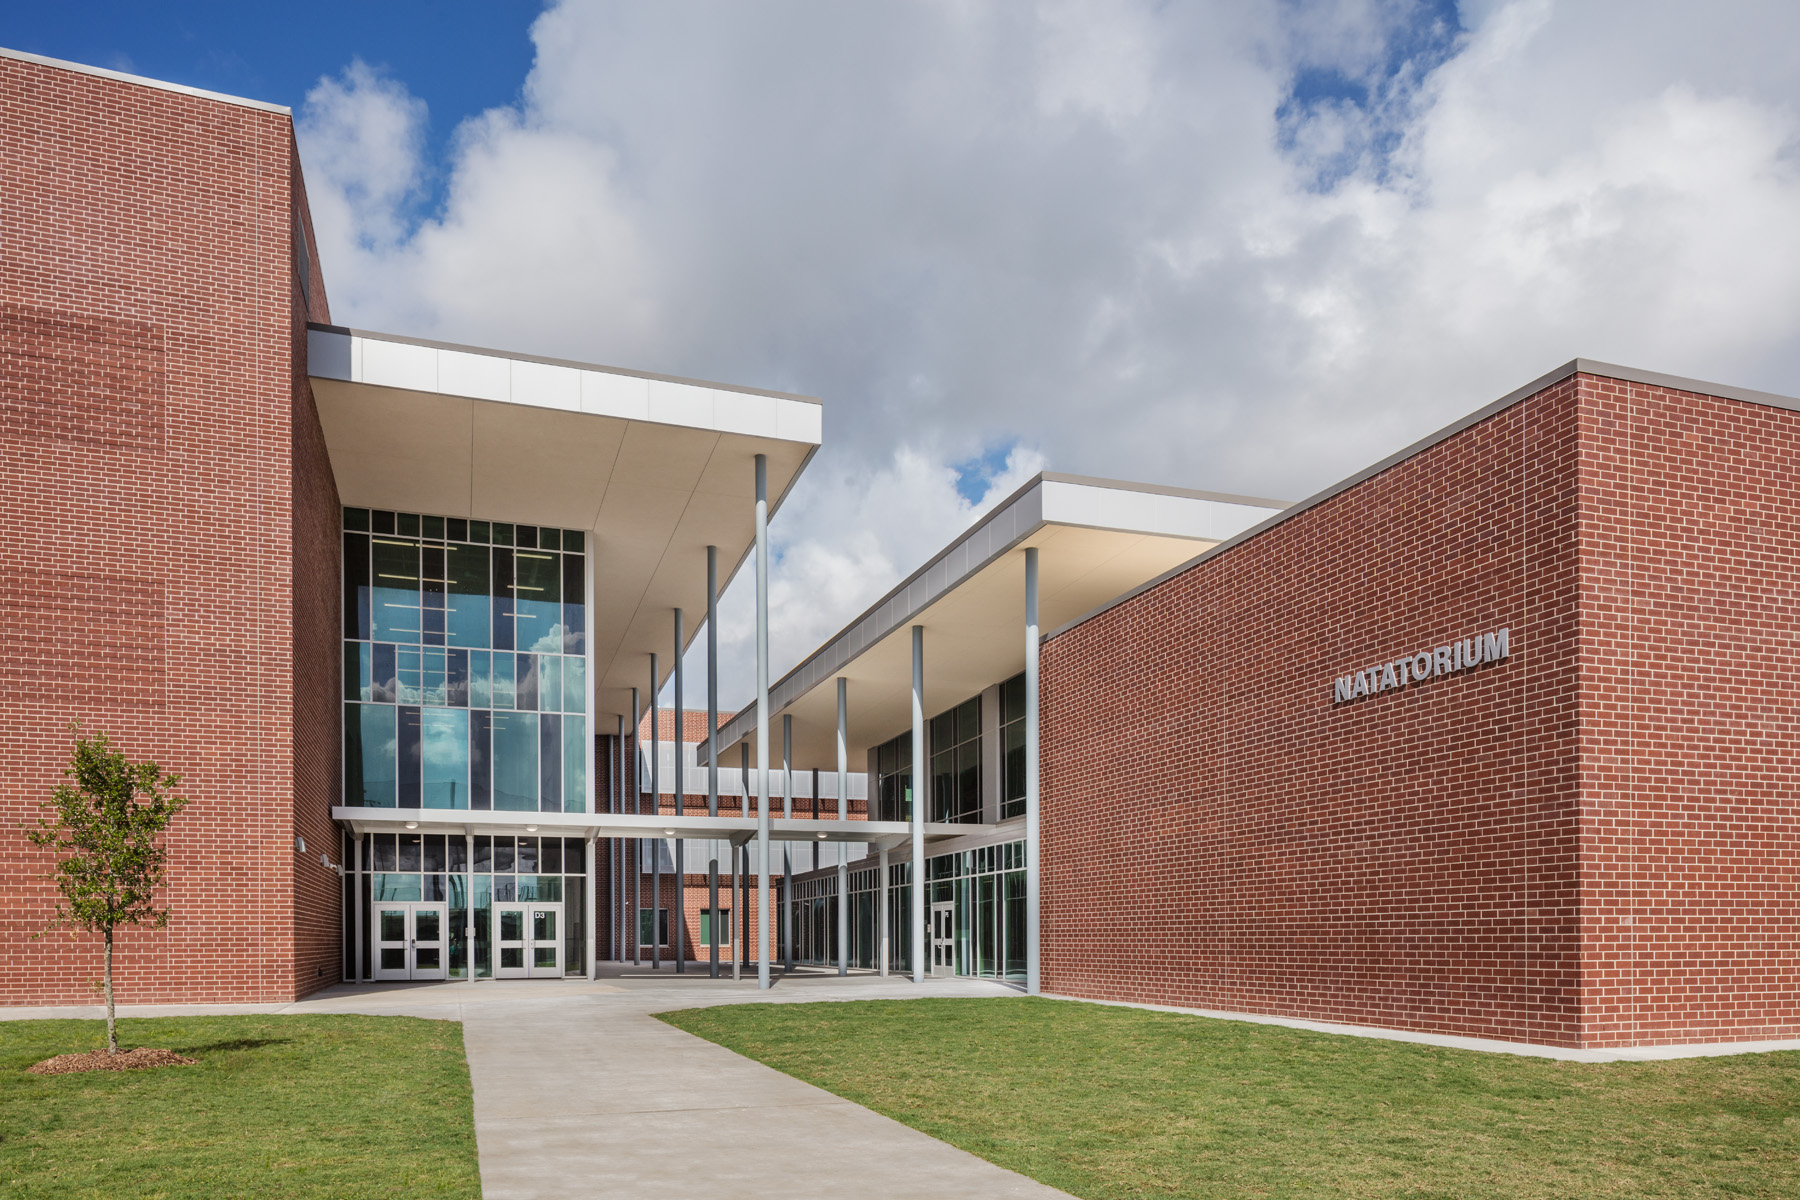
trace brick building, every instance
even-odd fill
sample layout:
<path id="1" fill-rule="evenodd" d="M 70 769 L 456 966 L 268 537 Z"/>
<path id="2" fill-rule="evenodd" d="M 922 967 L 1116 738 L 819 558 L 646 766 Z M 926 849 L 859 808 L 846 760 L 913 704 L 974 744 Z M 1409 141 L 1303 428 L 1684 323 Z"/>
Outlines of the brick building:
<path id="1" fill-rule="evenodd" d="M 1047 473 L 1032 479 L 787 674 L 742 712 L 716 714 L 679 668 L 720 589 L 766 545 L 766 523 L 822 441 L 822 407 L 808 398 L 334 326 L 285 109 L 1 51 L 0 444 L 6 456 L 0 635 L 10 773 L 0 782 L 0 823 L 16 829 L 60 778 L 74 719 L 183 774 L 192 804 L 171 835 L 170 927 L 122 937 L 119 974 L 132 1000 L 284 1000 L 342 981 L 590 975 L 631 965 L 712 970 L 803 968 L 1008 976 L 1031 990 L 1580 1047 L 1800 1038 L 1793 786 L 1797 530 L 1792 480 L 1800 401 L 1578 360 L 1300 504 Z M 83 941 L 34 940 L 54 905 L 41 854 L 0 837 L 0 1004 L 84 1001 L 96 954 Z"/>

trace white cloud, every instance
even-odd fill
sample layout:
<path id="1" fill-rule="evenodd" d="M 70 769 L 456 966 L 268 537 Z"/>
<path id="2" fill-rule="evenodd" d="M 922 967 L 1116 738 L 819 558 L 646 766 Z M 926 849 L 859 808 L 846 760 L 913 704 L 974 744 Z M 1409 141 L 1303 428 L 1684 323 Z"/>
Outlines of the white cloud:
<path id="1" fill-rule="evenodd" d="M 1623 21 L 1615 4 L 1464 0 L 1460 32 L 1428 0 L 1355 0 L 1274 6 L 1140 3 L 632 5 L 567 0 L 534 26 L 538 57 L 519 104 L 465 122 L 448 163 L 421 162 L 423 110 L 402 87 L 355 64 L 313 92 L 300 129 L 334 314 L 358 324 L 823 395 L 829 441 L 777 522 L 777 671 L 793 663 L 972 519 L 949 466 L 997 444 L 1022 444 L 1014 463 L 1267 495 L 1302 496 L 1578 354 L 1786 392 L 1800 391 L 1800 181 L 1797 177 L 1800 9 L 1648 0 Z M 744 684 L 742 627 L 725 620 L 732 678 Z M 442 172 L 442 209 L 416 220 L 421 187 Z M 1321 77 L 1342 83 L 1342 95 L 1304 91 Z"/>

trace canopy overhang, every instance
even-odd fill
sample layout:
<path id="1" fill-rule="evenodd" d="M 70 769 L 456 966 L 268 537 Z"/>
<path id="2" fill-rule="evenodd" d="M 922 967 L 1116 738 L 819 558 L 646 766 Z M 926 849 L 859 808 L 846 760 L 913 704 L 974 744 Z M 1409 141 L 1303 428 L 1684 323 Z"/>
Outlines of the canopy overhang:
<path id="1" fill-rule="evenodd" d="M 766 454 L 771 514 L 779 505 L 821 442 L 822 407 L 817 399 L 319 325 L 309 326 L 308 371 L 341 501 L 348 505 L 584 530 L 595 567 L 591 647 L 598 732 L 607 732 L 615 715 L 629 716 L 633 685 L 651 702 L 648 654 L 661 654 L 661 683 L 673 668 L 673 609 L 687 614 L 684 637 L 691 642 L 705 615 L 705 548 L 718 547 L 721 592 L 754 544 L 754 455 Z"/>

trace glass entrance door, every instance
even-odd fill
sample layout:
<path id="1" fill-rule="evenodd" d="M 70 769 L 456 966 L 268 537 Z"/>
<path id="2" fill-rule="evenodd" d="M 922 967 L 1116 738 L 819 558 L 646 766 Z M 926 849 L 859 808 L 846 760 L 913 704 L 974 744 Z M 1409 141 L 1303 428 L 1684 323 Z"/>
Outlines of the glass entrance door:
<path id="1" fill-rule="evenodd" d="M 420 980 L 443 979 L 447 978 L 448 936 L 447 904 L 441 903 L 419 903 L 399 902 L 378 904 L 373 915 L 374 975 L 377 980 Z"/>
<path id="2" fill-rule="evenodd" d="M 943 901 L 932 904 L 930 935 L 932 951 L 931 958 L 931 974 L 953 974 L 955 969 L 954 950 L 954 901 Z"/>
<path id="3" fill-rule="evenodd" d="M 562 974 L 562 904 L 517 903 L 494 905 L 498 959 L 495 975 L 502 978 L 560 978 Z"/>

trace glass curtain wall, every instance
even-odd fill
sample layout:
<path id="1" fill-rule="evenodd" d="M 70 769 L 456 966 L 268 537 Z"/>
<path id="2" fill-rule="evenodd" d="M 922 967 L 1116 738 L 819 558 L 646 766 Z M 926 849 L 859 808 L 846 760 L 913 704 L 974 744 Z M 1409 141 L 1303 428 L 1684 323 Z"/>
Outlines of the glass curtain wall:
<path id="1" fill-rule="evenodd" d="M 563 961 L 566 973 L 585 973 L 585 927 L 586 843 L 577 838 L 478 835 L 469 840 L 464 834 L 364 833 L 361 916 L 366 930 L 372 905 L 385 902 L 444 901 L 449 908 L 449 978 L 483 977 L 492 976 L 491 925 L 493 903 L 563 902 L 565 938 Z M 474 946 L 468 945 L 469 908 L 474 907 Z M 370 956 L 364 951 L 363 978 L 371 974 Z"/>
<path id="2" fill-rule="evenodd" d="M 351 807 L 585 812 L 586 808 L 586 681 L 584 537 L 580 531 L 348 508 L 344 509 L 344 805 Z"/>
<path id="3" fill-rule="evenodd" d="M 935 822 L 979 822 L 982 817 L 981 756 L 981 699 L 979 695 L 932 719 L 930 726 L 930 739 L 932 771 L 931 820 Z"/>
<path id="4" fill-rule="evenodd" d="M 1020 674 L 1000 685 L 1000 723 L 999 734 L 1001 741 L 1000 819 L 1004 820 L 1025 815 L 1026 780 L 1025 729 L 1025 676 Z"/>

